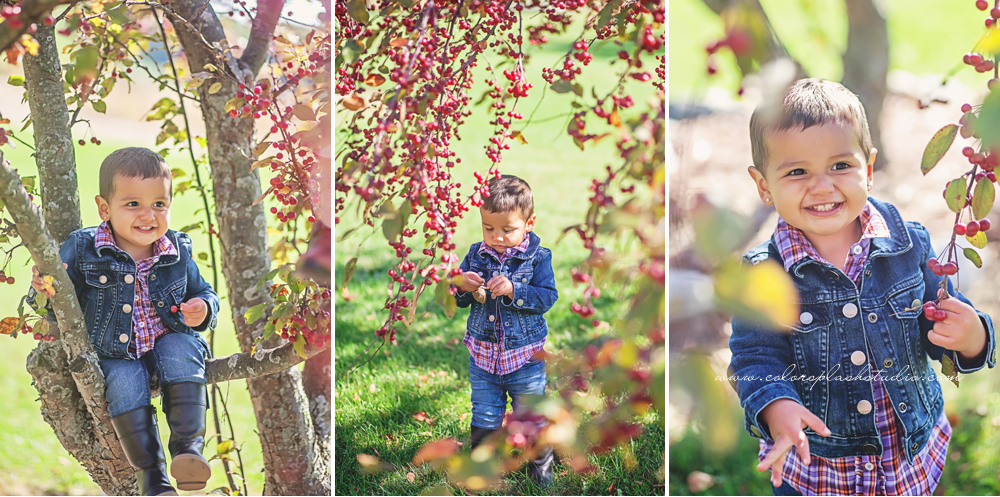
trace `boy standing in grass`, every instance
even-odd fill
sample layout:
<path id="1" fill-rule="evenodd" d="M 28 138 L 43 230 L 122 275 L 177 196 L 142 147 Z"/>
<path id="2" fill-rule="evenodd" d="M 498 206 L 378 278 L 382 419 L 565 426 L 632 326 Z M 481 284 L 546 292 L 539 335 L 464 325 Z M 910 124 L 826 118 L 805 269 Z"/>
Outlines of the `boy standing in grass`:
<path id="1" fill-rule="evenodd" d="M 471 307 L 464 343 L 470 352 L 470 362 L 472 414 L 470 447 L 474 449 L 491 433 L 502 428 L 509 394 L 514 409 L 521 395 L 543 395 L 547 383 L 544 360 L 531 358 L 543 349 L 548 331 L 544 315 L 558 298 L 549 250 L 540 246 L 540 238 L 532 232 L 536 220 L 531 189 L 526 182 L 510 174 L 489 180 L 489 193 L 480 209 L 484 241 L 473 244 L 460 266 L 463 272 L 457 287 L 456 302 L 459 307 Z M 545 447 L 528 466 L 528 475 L 536 481 L 546 484 L 552 481 L 552 447 Z"/>
<path id="2" fill-rule="evenodd" d="M 733 319 L 731 375 L 735 375 L 747 431 L 761 439 L 758 471 L 771 470 L 775 495 L 931 495 L 940 479 L 952 430 L 944 413 L 941 388 L 929 360 L 952 361 L 960 374 L 995 366 L 995 334 L 990 316 L 975 310 L 964 296 L 954 294 L 950 280 L 945 282 L 948 294 L 941 288 L 942 279 L 927 266 L 934 255 L 926 229 L 916 222 L 904 222 L 894 206 L 867 195 L 872 186 L 875 155 L 863 107 L 855 95 L 837 83 L 815 79 L 795 81 L 775 109 L 758 108 L 750 119 L 753 165 L 748 169 L 764 204 L 774 205 L 780 217 L 772 238 L 745 254 L 744 261 L 756 265 L 768 259 L 781 263 L 797 286 L 801 301 L 801 314 L 789 333 L 776 332 L 740 319 Z M 921 303 L 937 300 L 941 314 L 930 319 L 922 313 Z"/>
<path id="3" fill-rule="evenodd" d="M 168 230 L 172 172 L 159 154 L 144 148 L 133 147 L 115 151 L 102 162 L 100 173 L 100 194 L 95 199 L 103 222 L 98 226 L 71 232 L 59 251 L 75 288 L 106 382 L 106 397 L 113 427 L 130 464 L 137 470 L 138 489 L 142 495 L 177 495 L 166 475 L 165 458 L 151 401 L 150 380 L 155 373 L 162 388 L 162 403 L 171 432 L 168 448 L 172 458 L 171 473 L 181 490 L 203 490 L 212 471 L 203 455 L 207 403 L 205 363 L 209 348 L 199 332 L 215 326 L 219 303 L 218 295 L 201 276 L 192 256 L 192 241 L 185 233 Z M 37 310 L 36 293 L 44 291 L 51 296 L 35 266 L 27 302 Z"/>

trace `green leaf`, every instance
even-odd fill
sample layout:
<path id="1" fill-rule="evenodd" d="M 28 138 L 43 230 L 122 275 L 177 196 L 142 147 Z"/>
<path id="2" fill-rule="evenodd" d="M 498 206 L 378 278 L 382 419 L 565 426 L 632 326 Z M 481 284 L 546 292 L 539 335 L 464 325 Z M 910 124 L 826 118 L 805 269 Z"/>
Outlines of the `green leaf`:
<path id="1" fill-rule="evenodd" d="M 195 223 L 184 226 L 179 229 L 179 231 L 187 233 L 201 226 L 202 222 L 203 221 L 200 221 Z"/>
<path id="2" fill-rule="evenodd" d="M 958 131 L 958 126 L 953 124 L 949 124 L 940 129 L 932 138 L 928 143 L 924 151 L 921 163 L 921 171 L 925 175 L 934 168 L 953 143 Z"/>
<path id="3" fill-rule="evenodd" d="M 613 11 L 619 7 L 622 0 L 612 0 L 606 4 L 602 10 L 601 10 L 595 30 L 599 31 L 608 25 L 611 20 Z"/>
<path id="4" fill-rule="evenodd" d="M 551 89 L 557 93 L 567 93 L 575 90 L 574 89 L 573 84 L 569 81 L 564 79 L 560 79 L 560 80 L 551 85 Z"/>
<path id="5" fill-rule="evenodd" d="M 247 324 L 251 324 L 262 317 L 265 310 L 270 303 L 268 302 L 263 302 L 252 307 L 245 312 L 245 317 Z"/>
<path id="6" fill-rule="evenodd" d="M 26 176 L 21 178 L 22 185 L 24 186 L 25 190 L 30 191 L 35 188 L 35 176 Z"/>
<path id="7" fill-rule="evenodd" d="M 365 0 L 348 0 L 348 14 L 356 21 L 362 24 L 367 24 L 369 21 L 369 13 L 367 9 L 367 5 Z"/>
<path id="8" fill-rule="evenodd" d="M 444 310 L 446 315 L 449 319 L 454 317 L 457 309 L 457 305 L 456 301 L 455 296 L 448 291 L 444 298 L 445 298 Z"/>
<path id="9" fill-rule="evenodd" d="M 343 286 L 346 287 L 348 284 L 356 268 L 358 257 L 352 257 L 345 266 L 345 273 Z"/>
<path id="10" fill-rule="evenodd" d="M 47 306 L 48 300 L 44 293 L 40 292 L 36 294 L 35 301 L 37 308 L 39 309 L 39 313 Z"/>
<path id="11" fill-rule="evenodd" d="M 572 91 L 578 96 L 582 97 L 583 95 L 583 87 L 582 85 L 578 83 L 574 83 L 572 87 Z"/>
<path id="12" fill-rule="evenodd" d="M 106 113 L 107 105 L 103 100 L 97 100 L 95 101 L 91 101 L 92 106 L 95 111 L 101 113 Z"/>
<path id="13" fill-rule="evenodd" d="M 299 333 L 296 336 L 293 346 L 297 354 L 304 359 L 309 359 L 305 351 L 305 346 L 306 342 L 303 334 Z"/>
<path id="14" fill-rule="evenodd" d="M 941 359 L 942 367 L 942 374 L 950 379 L 954 383 L 956 387 L 959 387 L 959 373 L 951 357 L 947 354 L 943 354 Z"/>
<path id="15" fill-rule="evenodd" d="M 395 207 L 390 200 L 386 200 L 380 207 L 377 213 L 378 216 L 383 218 L 382 229 L 384 236 L 388 241 L 393 242 L 398 238 L 403 229 L 402 220 L 399 212 Z"/>
<path id="16" fill-rule="evenodd" d="M 965 205 L 967 186 L 966 179 L 962 177 L 955 180 L 950 181 L 947 185 L 945 193 L 945 198 L 948 206 L 953 212 L 958 213 Z"/>
<path id="17" fill-rule="evenodd" d="M 974 236 L 970 237 L 967 235 L 965 236 L 966 240 L 970 242 L 974 247 L 981 249 L 985 248 L 987 242 L 987 238 L 984 232 L 980 231 Z"/>
<path id="18" fill-rule="evenodd" d="M 978 253 L 974 249 L 970 248 L 964 248 L 963 251 L 964 256 L 974 264 L 978 268 L 982 268 L 982 260 Z"/>
<path id="19" fill-rule="evenodd" d="M 12 86 L 23 87 L 25 84 L 25 78 L 20 75 L 11 75 L 8 79 L 7 83 Z"/>
<path id="20" fill-rule="evenodd" d="M 446 279 L 442 279 L 444 280 L 439 281 L 437 285 L 435 290 L 434 301 L 443 307 L 446 307 L 447 301 L 446 296 L 450 294 L 449 289 L 450 285 Z"/>
<path id="21" fill-rule="evenodd" d="M 201 260 L 208 260 L 209 256 L 206 252 L 201 252 L 197 254 L 197 257 Z"/>
<path id="22" fill-rule="evenodd" d="M 995 189 L 993 184 L 989 179 L 985 178 L 978 181 L 974 189 L 971 204 L 972 213 L 975 220 L 983 219 L 990 211 L 994 203 L 995 195 Z"/>

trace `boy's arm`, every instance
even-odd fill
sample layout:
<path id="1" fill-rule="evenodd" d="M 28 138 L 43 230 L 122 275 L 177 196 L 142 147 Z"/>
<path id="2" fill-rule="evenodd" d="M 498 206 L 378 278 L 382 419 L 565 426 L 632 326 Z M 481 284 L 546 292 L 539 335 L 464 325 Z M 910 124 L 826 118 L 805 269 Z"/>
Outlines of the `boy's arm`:
<path id="1" fill-rule="evenodd" d="M 928 333 L 934 326 L 934 322 L 927 319 L 921 311 L 917 320 L 920 326 L 922 343 L 930 358 L 941 361 L 942 355 L 947 354 L 954 363 L 958 372 L 964 374 L 970 373 L 986 367 L 993 368 L 996 363 L 995 354 L 996 344 L 993 324 L 990 316 L 980 311 L 976 310 L 986 332 L 986 344 L 984 353 L 970 360 L 962 360 L 957 351 L 943 348 L 930 342 L 928 338 Z M 924 262 L 921 266 L 924 283 L 925 293 L 923 297 L 924 302 L 935 300 L 943 276 L 937 276 L 927 267 L 926 262 L 929 258 L 935 257 L 935 252 L 930 243 L 929 235 L 925 227 L 921 226 L 916 230 L 927 250 L 922 258 Z M 971 302 L 959 292 L 955 292 L 950 277 L 947 282 L 947 292 L 972 307 Z"/>
<path id="2" fill-rule="evenodd" d="M 187 279 L 187 291 L 184 297 L 184 301 L 186 302 L 194 298 L 201 298 L 207 305 L 207 313 L 205 319 L 197 326 L 191 328 L 194 330 L 200 332 L 210 328 L 214 329 L 217 323 L 217 318 L 219 307 L 219 297 L 216 291 L 202 277 L 196 263 L 191 257 L 187 257 L 186 275 Z"/>
<path id="3" fill-rule="evenodd" d="M 473 293 L 471 292 L 463 292 L 457 285 L 453 285 L 456 289 L 455 298 L 457 307 L 464 308 L 469 307 L 474 300 Z M 462 271 L 464 273 L 470 270 L 470 265 L 469 258 L 473 251 L 470 247 L 469 251 L 465 256 L 459 267 Z"/>
<path id="4" fill-rule="evenodd" d="M 60 248 L 60 257 L 63 263 L 67 265 L 66 270 L 71 281 L 76 286 L 77 282 L 83 281 L 83 277 L 76 264 L 76 246 L 77 242 L 75 233 L 71 233 L 63 243 Z M 25 301 L 33 310 L 38 311 L 39 307 L 36 302 L 37 292 L 29 286 L 29 290 Z M 47 313 L 44 317 L 54 325 L 58 322 L 51 306 L 51 301 L 48 300 L 45 307 Z"/>
<path id="5" fill-rule="evenodd" d="M 555 286 L 554 272 L 551 265 L 551 250 L 539 248 L 539 254 L 536 258 L 531 280 L 527 283 L 515 278 L 512 282 L 514 288 L 512 299 L 505 296 L 501 297 L 501 302 L 508 307 L 514 307 L 518 311 L 527 314 L 543 314 L 549 310 L 558 299 L 558 292 Z"/>
<path id="6" fill-rule="evenodd" d="M 802 404 L 791 377 L 804 374 L 796 369 L 788 333 L 784 331 L 772 331 L 742 319 L 734 317 L 732 324 L 733 331 L 729 344 L 732 354 L 732 359 L 728 370 L 730 384 L 734 386 L 745 414 L 745 428 L 751 435 L 773 442 L 771 434 L 759 415 L 765 407 L 779 399 L 786 398 Z"/>

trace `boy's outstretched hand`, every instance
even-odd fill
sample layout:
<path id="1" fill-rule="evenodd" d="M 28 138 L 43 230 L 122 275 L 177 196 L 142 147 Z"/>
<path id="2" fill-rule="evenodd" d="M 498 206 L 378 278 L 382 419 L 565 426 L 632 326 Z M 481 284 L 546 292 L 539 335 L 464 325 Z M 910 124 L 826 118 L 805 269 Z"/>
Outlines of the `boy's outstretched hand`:
<path id="1" fill-rule="evenodd" d="M 32 269 L 33 277 L 32 276 L 31 286 L 36 292 L 41 293 L 49 297 L 53 296 L 55 292 L 52 288 L 51 284 L 46 284 L 39 272 L 37 266 L 33 265 Z M 64 268 L 68 267 L 66 263 L 63 263 Z"/>
<path id="2" fill-rule="evenodd" d="M 204 300 L 200 298 L 194 298 L 181 304 L 178 309 L 181 313 L 185 324 L 190 327 L 195 327 L 203 323 L 207 315 L 208 307 Z"/>
<path id="3" fill-rule="evenodd" d="M 463 279 L 460 285 L 457 285 L 460 290 L 464 292 L 473 292 L 483 285 L 485 281 L 479 274 L 473 271 L 468 271 L 463 274 Z"/>
<path id="4" fill-rule="evenodd" d="M 944 298 L 944 290 L 939 288 L 937 309 L 946 311 L 946 318 L 935 322 L 933 329 L 928 332 L 928 340 L 934 344 L 958 352 L 962 358 L 970 360 L 982 354 L 987 344 L 986 330 L 974 308 L 956 298 Z"/>
<path id="5" fill-rule="evenodd" d="M 757 466 L 757 471 L 763 472 L 769 468 L 772 470 L 771 483 L 775 488 L 782 484 L 782 471 L 787 453 L 793 445 L 805 465 L 811 462 L 808 441 L 803 429 L 808 426 L 821 436 L 828 437 L 831 433 L 827 426 L 814 414 L 799 403 L 791 399 L 783 398 L 768 404 L 760 413 L 761 420 L 768 425 L 772 436 L 775 442 L 773 448 Z"/>

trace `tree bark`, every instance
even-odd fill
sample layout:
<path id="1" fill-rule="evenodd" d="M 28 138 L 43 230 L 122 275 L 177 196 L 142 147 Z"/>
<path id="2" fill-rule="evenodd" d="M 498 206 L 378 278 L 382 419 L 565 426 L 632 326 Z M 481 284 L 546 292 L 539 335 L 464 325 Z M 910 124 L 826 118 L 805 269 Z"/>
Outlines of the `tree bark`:
<path id="1" fill-rule="evenodd" d="M 844 78 L 844 85 L 856 93 L 865 109 L 873 144 L 879 151 L 876 157 L 875 170 L 881 169 L 887 162 L 888 158 L 881 143 L 880 120 L 884 99 L 887 92 L 886 80 L 889 62 L 889 46 L 887 24 L 881 3 L 877 0 L 846 0 L 849 27 L 847 46 L 843 56 Z"/>
<path id="2" fill-rule="evenodd" d="M 224 108 L 225 104 L 237 91 L 236 85 L 226 79 L 218 93 L 200 92 L 202 114 L 206 124 L 208 149 L 216 204 L 216 216 L 222 247 L 222 268 L 225 275 L 236 329 L 242 352 L 249 352 L 255 339 L 263 334 L 264 320 L 248 325 L 242 317 L 253 305 L 269 300 L 269 295 L 256 288 L 257 278 L 270 269 L 270 256 L 267 244 L 265 215 L 262 205 L 252 205 L 261 194 L 259 175 L 250 168 L 253 143 L 253 119 L 233 119 Z M 315 435 L 314 424 L 298 369 L 293 368 L 274 375 L 249 379 L 247 383 L 254 406 L 265 466 L 265 494 L 302 495 L 330 494 L 331 474 L 327 451 Z M 220 63 L 211 47 L 204 43 L 227 45 L 223 29 L 211 5 L 204 8 L 202 0 L 177 0 L 168 4 L 174 11 L 168 18 L 172 21 L 191 67 L 200 68 L 209 63 L 224 67 L 241 81 L 252 82 L 263 61 L 260 50 L 249 50 L 251 61 L 228 58 Z M 271 9 L 281 9 L 285 2 L 272 0 L 261 4 L 253 28 L 254 38 L 247 45 L 259 46 L 259 37 L 271 35 L 278 17 L 267 12 Z M 280 339 L 273 337 L 262 346 L 274 347 Z"/>
<path id="3" fill-rule="evenodd" d="M 39 24 L 34 35 L 40 46 L 36 56 L 26 55 L 23 61 L 28 104 L 34 125 L 33 129 L 36 161 L 44 218 L 53 237 L 60 242 L 66 239 L 69 233 L 81 227 L 80 208 L 77 177 L 75 167 L 75 150 L 73 146 L 69 113 L 63 87 L 63 74 L 55 39 L 54 26 Z"/>

